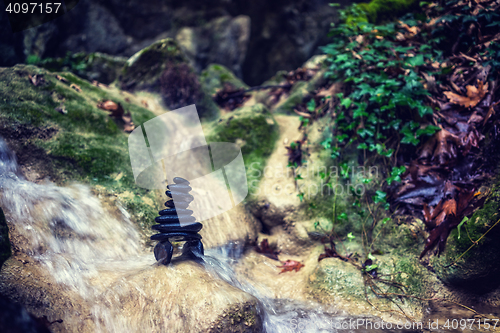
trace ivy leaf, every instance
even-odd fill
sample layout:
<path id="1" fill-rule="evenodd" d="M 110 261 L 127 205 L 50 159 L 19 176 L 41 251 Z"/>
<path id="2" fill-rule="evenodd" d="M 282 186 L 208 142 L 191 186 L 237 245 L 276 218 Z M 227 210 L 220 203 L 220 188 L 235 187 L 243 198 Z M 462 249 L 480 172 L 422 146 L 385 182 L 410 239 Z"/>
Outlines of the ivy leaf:
<path id="1" fill-rule="evenodd" d="M 345 107 L 347 109 L 349 108 L 352 102 L 353 101 L 349 98 L 346 98 L 342 100 L 340 104 L 341 105 Z"/>
<path id="2" fill-rule="evenodd" d="M 329 149 L 331 148 L 332 138 L 328 138 L 326 139 L 320 143 L 324 148 L 325 149 Z M 292 148 L 293 150 L 293 147 Z"/>
<path id="3" fill-rule="evenodd" d="M 442 129 L 440 127 L 432 125 L 429 125 L 424 128 L 418 129 L 416 133 L 417 138 L 418 137 L 422 135 L 428 135 L 430 136 Z"/>
<path id="4" fill-rule="evenodd" d="M 465 216 L 457 227 L 458 233 L 458 239 L 460 239 L 460 232 L 461 228 L 464 224 L 464 223 L 468 222 L 469 218 Z"/>
<path id="5" fill-rule="evenodd" d="M 314 99 L 311 99 L 307 104 L 307 108 L 310 112 L 314 112 L 316 108 L 316 103 Z"/>
<path id="6" fill-rule="evenodd" d="M 424 59 L 423 54 L 419 54 L 414 57 L 411 57 L 407 58 L 407 62 L 410 66 L 415 67 L 424 65 L 425 63 Z"/>
<path id="7" fill-rule="evenodd" d="M 377 189 L 375 197 L 374 195 L 373 198 L 373 199 L 375 203 L 384 203 L 386 202 L 386 198 L 387 194 L 388 193 L 378 190 Z"/>

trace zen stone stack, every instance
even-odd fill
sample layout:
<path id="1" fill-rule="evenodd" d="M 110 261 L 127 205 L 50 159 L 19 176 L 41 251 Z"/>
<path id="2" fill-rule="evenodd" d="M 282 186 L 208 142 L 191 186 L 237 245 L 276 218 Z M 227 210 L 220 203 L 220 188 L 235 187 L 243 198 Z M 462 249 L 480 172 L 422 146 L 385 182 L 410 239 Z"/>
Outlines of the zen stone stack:
<path id="1" fill-rule="evenodd" d="M 170 200 L 165 203 L 166 209 L 160 211 L 159 216 L 154 219 L 158 224 L 152 226 L 152 229 L 161 232 L 152 236 L 150 240 L 159 241 L 155 247 L 154 252 L 156 260 L 161 264 L 168 265 L 171 261 L 173 253 L 173 247 L 170 241 L 185 241 L 182 250 L 182 257 L 194 259 L 203 255 L 204 253 L 201 237 L 198 233 L 203 227 L 201 223 L 197 222 L 194 216 L 192 216 L 193 211 L 188 209 L 189 203 L 194 200 L 193 196 L 189 193 L 192 189 L 188 180 L 178 177 L 173 178 L 174 184 L 168 185 L 166 195 L 171 198 L 174 196 L 177 200 Z"/>

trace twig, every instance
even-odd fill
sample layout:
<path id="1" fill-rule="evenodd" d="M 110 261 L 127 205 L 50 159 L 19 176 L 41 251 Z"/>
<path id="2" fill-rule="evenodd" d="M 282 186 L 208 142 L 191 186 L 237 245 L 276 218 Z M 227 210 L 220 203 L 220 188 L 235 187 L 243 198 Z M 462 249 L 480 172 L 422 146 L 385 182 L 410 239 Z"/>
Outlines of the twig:
<path id="1" fill-rule="evenodd" d="M 445 268 L 448 268 L 456 264 L 468 251 L 478 244 L 481 239 L 498 224 L 500 223 L 500 220 L 499 220 L 491 227 L 476 241 L 463 253 L 452 263 L 448 265 L 445 266 Z"/>

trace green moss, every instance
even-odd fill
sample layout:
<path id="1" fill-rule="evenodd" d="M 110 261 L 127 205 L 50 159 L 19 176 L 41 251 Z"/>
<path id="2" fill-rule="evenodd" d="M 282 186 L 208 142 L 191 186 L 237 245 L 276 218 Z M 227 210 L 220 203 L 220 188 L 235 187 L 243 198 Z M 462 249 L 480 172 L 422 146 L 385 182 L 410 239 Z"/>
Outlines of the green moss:
<path id="1" fill-rule="evenodd" d="M 224 84 L 228 83 L 237 88 L 242 88 L 246 89 L 249 87 L 239 79 L 227 68 L 221 65 L 215 64 L 211 64 L 201 73 L 200 80 L 204 90 L 211 96 L 217 92 L 218 90 L 223 88 Z"/>
<path id="2" fill-rule="evenodd" d="M 364 285 L 363 278 L 359 269 L 358 269 L 351 264 L 340 260 L 336 258 L 329 258 L 321 260 L 309 280 L 315 291 L 320 293 L 324 293 L 326 297 L 331 296 L 350 297 L 354 297 L 360 300 L 364 299 Z"/>
<path id="3" fill-rule="evenodd" d="M 120 95 L 103 90 L 70 73 L 58 73 L 70 82 L 64 83 L 56 79 L 54 74 L 33 66 L 18 65 L 12 68 L 0 68 L 0 117 L 1 125 L 0 134 L 8 139 L 15 133 L 16 143 L 21 147 L 35 148 L 44 152 L 47 162 L 45 166 L 53 180 L 62 183 L 69 181 L 77 181 L 93 185 L 103 185 L 109 193 L 119 194 L 128 191 L 139 197 L 149 196 L 148 191 L 136 187 L 132 172 L 128 151 L 128 134 L 122 130 L 122 125 L 109 116 L 108 112 L 97 108 L 98 102 L 109 99 L 121 104 L 125 110 L 131 112 L 132 118 L 135 124 L 140 124 L 155 117 L 153 113 L 142 107 L 128 102 Z M 42 74 L 45 82 L 35 87 L 29 82 L 28 75 Z M 155 208 L 143 204 L 136 212 L 141 212 L 149 220 Z M 54 109 L 62 103 L 68 113 L 62 114 Z M 44 129 L 53 129 L 48 136 L 38 135 Z M 71 82 L 81 87 L 81 93 L 70 87 Z M 32 156 L 20 156 L 31 160 Z M 25 149 L 28 154 L 33 150 Z"/>
<path id="4" fill-rule="evenodd" d="M 353 24 L 361 22 L 367 22 L 378 23 L 386 20 L 390 20 L 400 16 L 409 11 L 418 9 L 419 2 L 415 0 L 373 0 L 368 3 L 362 3 L 353 5 L 347 15 L 346 22 L 348 24 Z"/>
<path id="5" fill-rule="evenodd" d="M 208 130 L 207 142 L 230 142 L 240 145 L 247 171 L 247 177 L 249 184 L 258 179 L 256 170 L 262 171 L 265 166 L 267 158 L 272 153 L 276 141 L 279 137 L 278 126 L 266 107 L 261 104 L 257 104 L 250 107 L 244 107 L 224 116 L 212 124 Z"/>
<path id="6" fill-rule="evenodd" d="M 395 274 L 395 280 L 400 283 L 406 286 L 405 291 L 406 294 L 424 298 L 426 297 L 429 290 L 427 283 L 430 283 L 429 277 L 430 273 L 420 263 L 415 255 L 411 254 L 400 254 L 394 262 L 394 266 L 392 270 L 389 270 L 391 274 Z"/>
<path id="7" fill-rule="evenodd" d="M 4 262 L 11 256 L 12 252 L 11 251 L 11 247 L 8 232 L 8 228 L 3 211 L 0 207 L 0 268 L 1 268 Z"/>
<path id="8" fill-rule="evenodd" d="M 168 63 L 176 63 L 185 62 L 186 60 L 177 44 L 173 39 L 168 38 L 156 42 L 138 52 L 127 61 L 119 78 L 120 85 L 122 89 L 131 90 L 144 90 L 159 91 L 159 78 Z"/>

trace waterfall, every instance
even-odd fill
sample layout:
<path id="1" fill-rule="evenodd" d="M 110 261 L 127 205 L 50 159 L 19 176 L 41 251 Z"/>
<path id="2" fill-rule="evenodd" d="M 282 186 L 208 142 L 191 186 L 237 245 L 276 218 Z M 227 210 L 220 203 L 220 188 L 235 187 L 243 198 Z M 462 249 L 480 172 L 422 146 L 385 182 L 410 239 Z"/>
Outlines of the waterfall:
<path id="1" fill-rule="evenodd" d="M 89 186 L 78 184 L 62 187 L 48 181 L 38 184 L 29 181 L 22 176 L 14 155 L 8 148 L 4 141 L 0 139 L 0 204 L 6 215 L 15 249 L 35 262 L 38 268 L 53 281 L 51 287 L 54 293 L 78 295 L 70 301 L 88 307 L 90 312 L 82 325 L 82 316 L 59 313 L 69 331 L 125 332 L 188 332 L 200 330 L 199 323 L 211 314 L 202 312 L 206 308 L 205 301 L 211 301 L 214 314 L 222 304 L 230 304 L 256 298 L 258 310 L 263 322 L 264 331 L 270 333 L 301 332 L 336 332 L 335 326 L 348 318 L 332 311 L 328 311 L 317 304 L 270 297 L 270 292 L 233 268 L 244 254 L 244 247 L 231 244 L 207 250 L 201 264 L 188 262 L 165 266 L 157 266 L 150 247 L 144 246 L 140 233 L 130 219 L 129 215 L 119 202 L 113 202 L 115 214 L 106 200 L 95 195 Z M 193 277 L 203 282 L 196 281 L 203 290 L 190 290 L 189 282 Z"/>

